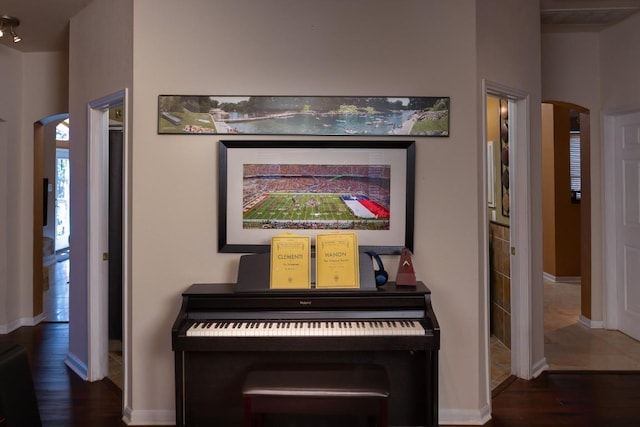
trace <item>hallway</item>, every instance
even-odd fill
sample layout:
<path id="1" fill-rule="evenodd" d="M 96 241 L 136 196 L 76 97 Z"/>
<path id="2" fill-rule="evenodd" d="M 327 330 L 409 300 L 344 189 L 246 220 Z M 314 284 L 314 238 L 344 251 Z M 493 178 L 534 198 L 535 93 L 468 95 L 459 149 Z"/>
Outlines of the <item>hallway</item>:
<path id="1" fill-rule="evenodd" d="M 545 306 L 545 354 L 550 370 L 640 370 L 640 343 L 619 331 L 589 328 L 579 323 L 580 284 L 555 283 L 545 282 L 544 302 Z"/>
<path id="2" fill-rule="evenodd" d="M 69 322 L 69 263 L 68 250 L 65 257 L 65 254 L 56 255 L 57 261 L 53 264 L 49 266 L 49 289 L 45 289 L 43 296 L 43 310 L 45 317 L 44 322 Z"/>
<path id="3" fill-rule="evenodd" d="M 58 257 L 59 261 L 50 266 L 50 288 L 43 293 L 43 308 L 45 316 L 44 322 L 49 323 L 69 323 L 69 262 L 68 252 Z M 114 340 L 109 342 L 109 378 L 118 388 L 123 389 L 122 346 L 121 341 Z"/>
<path id="4" fill-rule="evenodd" d="M 549 371 L 581 371 L 585 370 L 596 371 L 640 371 L 640 343 L 618 331 L 589 328 L 579 323 L 580 307 L 580 284 L 572 283 L 553 283 L 545 280 L 544 304 L 545 355 Z M 510 376 L 510 351 L 493 337 L 491 341 L 492 362 L 492 391 Z"/>

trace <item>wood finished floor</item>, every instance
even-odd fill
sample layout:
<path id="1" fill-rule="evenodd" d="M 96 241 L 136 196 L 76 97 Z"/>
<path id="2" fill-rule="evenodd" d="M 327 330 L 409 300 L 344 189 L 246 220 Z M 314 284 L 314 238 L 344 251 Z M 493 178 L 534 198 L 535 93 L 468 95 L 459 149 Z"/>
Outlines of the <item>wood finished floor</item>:
<path id="1" fill-rule="evenodd" d="M 494 363 L 493 418 L 486 427 L 564 426 L 611 427 L 640 426 L 640 407 L 636 405 L 640 398 L 640 343 L 614 331 L 592 330 L 576 323 L 579 313 L 579 286 L 573 285 L 545 283 L 545 354 L 551 370 L 531 381 L 518 380 L 505 384 L 501 382 L 509 375 L 509 353 L 506 349 L 503 363 Z M 108 380 L 92 383 L 83 382 L 64 365 L 68 340 L 68 325 L 64 323 L 52 323 L 18 330 L 9 335 L 0 335 L 0 342 L 7 340 L 20 343 L 29 350 L 34 373 L 34 379 L 44 426 L 124 426 L 122 419 L 121 390 Z M 68 260 L 56 263 L 51 271 L 52 287 L 45 295 L 45 309 L 48 321 L 68 322 L 68 300 L 65 293 L 68 286 Z M 492 342 L 492 352 L 500 350 Z M 629 371 L 622 373 L 614 369 L 625 369 Z"/>
<path id="2" fill-rule="evenodd" d="M 550 371 L 531 381 L 515 380 L 498 392 L 493 401 L 493 419 L 484 426 L 491 427 L 553 427 L 564 426 L 587 427 L 636 427 L 640 425 L 640 372 L 617 372 Z M 122 391 L 109 380 L 90 383 L 81 380 L 63 363 L 68 349 L 68 323 L 43 323 L 33 327 L 23 327 L 7 335 L 0 335 L 0 342 L 17 343 L 27 348 L 42 421 L 44 427 L 119 427 L 127 425 L 122 421 Z"/>

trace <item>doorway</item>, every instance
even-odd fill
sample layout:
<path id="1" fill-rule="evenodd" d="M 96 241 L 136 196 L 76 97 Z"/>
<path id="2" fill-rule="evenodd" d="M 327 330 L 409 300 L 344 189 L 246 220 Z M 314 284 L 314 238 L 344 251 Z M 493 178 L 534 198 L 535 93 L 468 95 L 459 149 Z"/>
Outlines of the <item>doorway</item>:
<path id="1" fill-rule="evenodd" d="M 545 319 L 545 357 L 551 369 L 559 369 L 570 364 L 575 348 L 568 347 L 569 341 L 578 339 L 578 335 L 569 336 L 570 331 L 580 332 L 580 327 L 599 328 L 602 323 L 591 320 L 591 210 L 590 151 L 590 110 L 574 104 L 553 101 L 542 103 L 542 168 L 543 276 Z"/>
<path id="2" fill-rule="evenodd" d="M 123 384 L 122 372 L 123 300 L 122 260 L 123 190 L 123 155 L 124 127 L 122 121 L 122 105 L 109 109 L 108 165 L 108 265 L 108 321 L 109 359 L 108 378 L 122 390 Z"/>
<path id="3" fill-rule="evenodd" d="M 113 376 L 117 378 L 117 385 L 123 389 L 123 403 L 128 400 L 127 383 L 127 316 L 126 318 L 128 271 L 127 256 L 128 252 L 127 203 L 127 161 L 128 155 L 126 113 L 127 91 L 125 90 L 94 101 L 89 104 L 88 185 L 91 191 L 88 195 L 88 235 L 92 237 L 88 244 L 88 307 L 89 319 L 88 342 L 89 346 L 88 363 L 88 380 L 94 381 Z M 110 164 L 118 164 L 121 175 L 119 196 L 111 195 L 120 201 L 119 211 L 111 214 L 117 216 L 122 226 L 118 233 L 120 242 L 116 244 L 122 253 L 119 273 L 113 273 L 110 257 L 110 239 L 113 246 L 114 239 L 109 238 L 109 228 L 113 223 L 110 219 L 110 193 L 109 174 Z M 115 303 L 120 309 L 118 326 L 110 331 L 109 314 L 110 310 L 110 274 L 119 287 L 120 300 Z M 111 117 L 117 118 L 116 133 L 122 136 L 119 160 L 109 159 L 110 143 L 110 125 L 115 120 Z M 118 364 L 119 372 L 114 372 L 113 358 L 109 351 L 114 348 L 113 341 L 120 341 L 120 359 Z M 110 340 L 114 335 L 121 339 Z"/>
<path id="4" fill-rule="evenodd" d="M 508 195 L 509 233 L 503 237 L 507 240 L 510 284 L 509 295 L 504 298 L 510 302 L 510 315 L 506 325 L 510 342 L 510 373 L 518 378 L 529 379 L 542 368 L 532 360 L 533 341 L 538 337 L 538 327 L 532 304 L 534 290 L 532 282 L 537 273 L 532 271 L 531 234 L 531 192 L 529 181 L 531 165 L 530 128 L 530 104 L 529 95 L 525 92 L 483 79 L 482 86 L 483 112 L 483 140 L 486 145 L 482 148 L 481 157 L 484 161 L 484 176 L 480 178 L 484 184 L 483 207 L 485 224 L 483 240 L 484 244 L 483 264 L 484 270 L 484 282 L 486 334 L 486 378 L 487 396 L 491 396 L 491 361 L 492 355 L 490 343 L 491 289 L 490 213 L 488 208 L 489 198 L 488 184 L 489 178 L 487 148 L 489 139 L 487 135 L 487 101 L 489 97 L 506 100 L 506 127 L 501 125 L 500 132 L 505 132 L 508 139 L 508 149 L 504 152 L 505 157 L 501 164 L 507 163 L 508 171 L 503 181 L 501 172 L 500 181 L 503 186 L 508 179 L 508 192 L 500 193 L 500 197 Z M 494 201 L 498 200 L 494 193 Z"/>
<path id="5" fill-rule="evenodd" d="M 490 369 L 491 391 L 495 390 L 511 376 L 511 321 L 510 222 L 510 175 L 509 102 L 507 98 L 491 95 L 486 97 L 487 173 L 487 210 L 489 221 L 489 256 L 490 350 Z"/>
<path id="6" fill-rule="evenodd" d="M 68 113 L 45 118 L 34 123 L 33 156 L 33 256 L 32 260 L 33 280 L 33 305 L 34 321 L 68 321 L 68 258 L 65 252 L 68 248 L 69 222 L 59 217 L 68 217 L 68 209 L 66 214 L 56 208 L 60 199 L 68 199 L 68 153 L 66 157 L 66 167 L 64 158 L 69 149 L 68 132 Z M 45 295 L 48 305 L 45 313 Z M 58 261 L 65 261 L 64 265 L 58 265 Z M 61 153 L 60 164 L 56 157 Z M 61 236 L 56 235 L 62 230 Z"/>

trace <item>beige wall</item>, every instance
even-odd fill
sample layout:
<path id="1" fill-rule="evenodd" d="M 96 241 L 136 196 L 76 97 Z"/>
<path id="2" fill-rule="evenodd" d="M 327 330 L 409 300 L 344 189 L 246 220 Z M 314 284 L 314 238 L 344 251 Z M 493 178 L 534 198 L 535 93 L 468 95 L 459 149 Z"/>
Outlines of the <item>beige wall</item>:
<path id="1" fill-rule="evenodd" d="M 23 54 L 24 63 L 23 76 L 22 98 L 24 102 L 24 113 L 22 117 L 22 151 L 20 159 L 21 194 L 33 194 L 34 184 L 33 180 L 34 136 L 34 123 L 54 115 L 65 113 L 68 108 L 67 75 L 68 77 L 67 55 L 62 52 L 37 52 Z M 34 305 L 33 300 L 33 291 L 31 285 L 33 278 L 33 197 L 20 197 L 19 202 L 19 208 L 23 215 L 20 219 L 18 246 L 21 246 L 20 253 L 29 254 L 29 257 L 21 257 L 18 263 L 21 273 L 21 278 L 29 278 L 24 283 L 30 283 L 22 288 L 21 309 L 23 313 L 32 313 Z"/>
<path id="2" fill-rule="evenodd" d="M 133 135 L 133 255 L 132 324 L 133 420 L 146 409 L 173 408 L 173 379 L 165 374 L 172 368 L 172 356 L 168 331 L 178 309 L 180 293 L 193 282 L 235 282 L 238 255 L 217 253 L 216 158 L 217 137 L 169 136 L 156 134 L 157 96 L 162 93 L 261 94 L 443 94 L 451 96 L 453 113 L 464 126 L 455 126 L 449 139 L 417 139 L 415 262 L 418 277 L 431 286 L 439 319 L 450 337 L 443 340 L 441 371 L 441 406 L 445 411 L 464 407 L 477 417 L 478 401 L 487 401 L 478 387 L 464 386 L 469 383 L 480 384 L 478 365 L 469 364 L 465 354 L 479 354 L 477 322 L 483 305 L 472 299 L 462 310 L 453 308 L 477 293 L 478 273 L 478 217 L 468 212 L 477 212 L 478 147 L 478 98 L 475 75 L 474 8 L 463 2 L 408 1 L 400 5 L 382 1 L 367 2 L 367 20 L 363 20 L 362 4 L 338 1 L 306 3 L 283 1 L 251 2 L 194 0 L 185 2 L 136 1 L 134 7 L 135 99 L 133 105 L 136 128 Z M 191 32 L 167 32 L 164 23 L 168 18 Z M 450 233 L 462 233 L 471 240 L 463 246 Z M 447 37 L 441 42 L 452 27 L 460 29 L 457 37 Z M 396 258 L 386 260 L 392 273 Z"/>
<path id="3" fill-rule="evenodd" d="M 70 254 L 73 260 L 70 264 L 70 282 L 74 284 L 70 292 L 70 338 L 69 349 L 70 357 L 80 363 L 88 363 L 88 333 L 87 288 L 88 276 L 86 255 L 88 248 L 87 225 L 87 191 L 87 160 L 88 156 L 87 145 L 87 104 L 123 90 L 132 87 L 133 62 L 132 47 L 133 6 L 130 0 L 115 0 L 113 1 L 94 1 L 73 18 L 70 23 L 69 74 L 70 156 L 71 179 L 70 183 L 72 231 L 70 241 Z"/>
<path id="4" fill-rule="evenodd" d="M 640 68 L 640 57 L 637 50 L 640 40 L 640 14 L 636 13 L 634 16 L 613 27 L 602 32 L 600 42 L 600 93 L 603 112 L 608 113 L 616 111 L 637 110 L 640 106 L 640 86 L 637 81 Z"/>
<path id="5" fill-rule="evenodd" d="M 572 203 L 570 197 L 569 151 L 570 111 L 568 107 L 558 105 L 542 104 L 543 114 L 542 129 L 543 159 L 542 167 L 543 183 L 543 207 L 544 271 L 557 279 L 581 277 L 580 250 L 581 246 L 580 225 L 580 204 Z"/>
<path id="6" fill-rule="evenodd" d="M 526 125 L 514 126 L 515 117 L 510 117 L 511 127 L 521 130 L 520 140 L 510 141 L 510 149 L 515 160 L 510 166 L 511 186 L 511 237 L 516 236 L 516 245 L 522 245 L 517 250 L 526 265 L 511 265 L 520 270 L 520 277 L 513 276 L 511 282 L 513 304 L 512 319 L 523 319 L 518 330 L 514 331 L 518 338 L 532 343 L 527 351 L 529 366 L 521 366 L 518 374 L 523 376 L 532 375 L 544 368 L 543 303 L 541 288 L 534 285 L 542 282 L 541 163 L 540 126 L 540 43 L 539 2 L 483 0 L 477 2 L 478 12 L 477 45 L 478 59 L 478 87 L 484 81 L 506 88 L 527 99 L 519 105 L 520 113 L 526 117 Z M 516 307 L 522 307 L 523 299 L 530 299 L 530 313 L 524 313 Z M 528 184 L 518 187 L 515 177 Z M 528 188 L 528 195 L 518 193 L 524 187 Z M 489 295 L 480 295 L 480 301 L 489 299 Z M 487 246 L 478 248 L 481 253 Z M 524 324 L 528 325 L 525 332 Z"/>
<path id="7" fill-rule="evenodd" d="M 18 121 L 22 103 L 20 96 L 22 61 L 22 56 L 15 51 L 4 46 L 0 46 L 0 91 L 3 95 L 0 99 L 0 195 L 1 205 L 7 208 L 0 211 L 0 332 L 7 332 L 9 325 L 16 322 L 21 316 L 17 309 L 20 296 L 20 289 L 7 284 L 12 283 L 19 277 L 16 262 L 17 255 L 15 251 L 10 249 L 17 236 L 17 229 L 9 225 L 19 216 L 16 205 L 18 184 L 19 168 L 17 163 L 8 159 L 15 159 L 19 152 L 19 141 L 21 128 Z"/>
<path id="8" fill-rule="evenodd" d="M 0 325 L 6 325 L 7 321 L 7 308 L 10 302 L 7 298 L 8 289 L 7 284 L 8 227 L 7 224 L 7 210 L 3 208 L 0 212 Z M 5 121 L 0 118 L 0 200 L 8 200 L 8 129 Z M 6 327 L 3 327 L 1 333 L 6 333 Z"/>
<path id="9" fill-rule="evenodd" d="M 0 188 L 0 199 L 7 208 L 0 216 L 0 225 L 4 224 L 4 238 L 0 240 L 0 294 L 6 291 L 6 307 L 0 307 L 0 330 L 10 331 L 20 326 L 34 324 L 32 280 L 33 276 L 32 266 L 33 170 L 33 127 L 35 122 L 67 110 L 66 82 L 67 76 L 67 56 L 60 52 L 44 52 L 22 53 L 0 45 L 0 94 L 0 120 L 4 120 L 0 134 L 0 145 L 6 156 L 2 161 L 6 161 L 6 184 Z"/>

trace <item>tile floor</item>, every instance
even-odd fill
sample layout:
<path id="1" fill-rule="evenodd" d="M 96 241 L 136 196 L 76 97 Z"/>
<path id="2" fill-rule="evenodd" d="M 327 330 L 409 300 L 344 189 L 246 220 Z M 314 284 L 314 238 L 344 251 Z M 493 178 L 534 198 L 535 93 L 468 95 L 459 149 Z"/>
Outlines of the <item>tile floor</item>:
<path id="1" fill-rule="evenodd" d="M 43 299 L 43 309 L 46 322 L 69 322 L 69 306 L 68 302 L 69 288 L 69 261 L 68 256 L 60 258 L 60 260 L 49 266 L 49 289 L 44 290 Z"/>
<path id="2" fill-rule="evenodd" d="M 602 329 L 591 329 L 579 323 L 580 285 L 571 283 L 554 283 L 545 281 L 544 303 L 545 355 L 549 370 L 640 370 L 640 342 L 633 339 L 619 332 Z M 44 302 L 45 322 L 68 322 L 69 318 L 68 300 L 69 282 L 69 259 L 57 262 L 50 269 L 50 287 L 44 294 Z M 510 351 L 494 337 L 491 337 L 491 351 L 492 365 L 491 370 L 492 390 L 503 383 L 510 375 Z M 114 351 L 110 352 L 110 370 L 116 384 L 120 384 L 121 368 L 121 352 Z"/>
<path id="3" fill-rule="evenodd" d="M 550 370 L 640 370 L 640 342 L 618 331 L 590 328 L 578 322 L 580 311 L 580 285 L 545 282 L 544 302 L 545 306 L 545 356 Z"/>
<path id="4" fill-rule="evenodd" d="M 640 342 L 633 339 L 618 331 L 589 328 L 579 322 L 580 310 L 580 284 L 570 283 L 556 283 L 545 281 L 544 302 L 545 357 L 548 365 L 548 370 L 640 370 Z M 491 342 L 492 364 L 491 368 L 492 390 L 510 377 L 510 351 L 493 336 Z"/>

